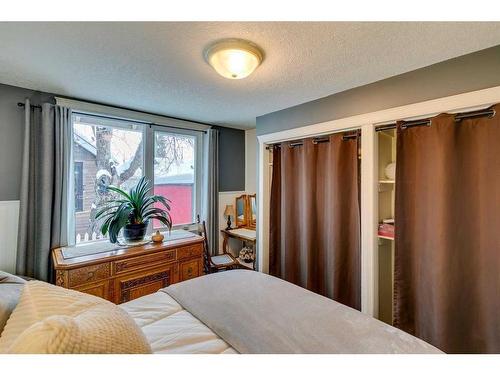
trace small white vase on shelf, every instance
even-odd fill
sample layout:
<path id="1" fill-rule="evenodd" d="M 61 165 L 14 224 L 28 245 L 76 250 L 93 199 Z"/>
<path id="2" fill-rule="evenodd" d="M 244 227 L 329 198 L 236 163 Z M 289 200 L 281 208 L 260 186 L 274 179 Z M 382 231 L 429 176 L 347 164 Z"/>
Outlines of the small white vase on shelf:
<path id="1" fill-rule="evenodd" d="M 390 180 L 395 180 L 396 170 L 396 163 L 394 162 L 392 162 L 385 167 L 385 173 L 386 177 Z"/>

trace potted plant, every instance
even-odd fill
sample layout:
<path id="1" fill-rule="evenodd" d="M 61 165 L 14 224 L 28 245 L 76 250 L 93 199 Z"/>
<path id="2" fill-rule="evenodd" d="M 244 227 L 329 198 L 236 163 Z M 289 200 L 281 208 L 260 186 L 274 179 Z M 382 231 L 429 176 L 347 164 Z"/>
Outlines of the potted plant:
<path id="1" fill-rule="evenodd" d="M 172 221 L 169 213 L 170 209 L 169 200 L 162 196 L 156 195 L 150 195 L 151 186 L 149 181 L 143 176 L 136 185 L 128 193 L 120 188 L 111 185 L 107 186 L 107 190 L 118 194 L 119 199 L 107 202 L 103 206 L 99 208 L 94 218 L 103 224 L 99 227 L 103 235 L 109 234 L 110 243 L 116 243 L 119 232 L 123 227 L 123 235 L 126 240 L 131 242 L 143 240 L 146 233 L 149 220 L 156 219 L 162 223 L 170 230 L 172 226 Z M 154 206 L 155 203 L 160 203 L 164 208 Z"/>

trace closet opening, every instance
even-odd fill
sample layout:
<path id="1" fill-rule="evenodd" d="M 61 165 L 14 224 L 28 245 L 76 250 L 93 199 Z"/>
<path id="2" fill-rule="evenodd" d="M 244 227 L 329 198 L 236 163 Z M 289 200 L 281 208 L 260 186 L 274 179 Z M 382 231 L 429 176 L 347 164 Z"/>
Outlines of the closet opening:
<path id="1" fill-rule="evenodd" d="M 378 256 L 378 318 L 388 324 L 394 324 L 394 310 L 395 254 L 396 243 L 395 230 L 397 224 L 395 220 L 396 202 L 396 193 L 397 127 L 399 123 L 402 132 L 415 127 L 432 126 L 433 118 L 429 117 L 410 121 L 400 121 L 393 123 L 376 126 L 375 131 L 377 135 L 378 181 L 377 187 L 378 199 L 378 221 L 377 234 Z M 496 114 L 494 107 L 452 114 L 454 124 L 459 124 L 464 120 L 486 118 L 493 118 Z"/>
<path id="2" fill-rule="evenodd" d="M 283 142 L 269 146 L 271 163 L 269 172 L 271 177 L 270 182 L 269 273 L 273 275 L 354 308 L 361 310 L 361 263 L 360 184 L 360 131 L 356 130 L 317 137 Z"/>
<path id="3" fill-rule="evenodd" d="M 394 127 L 389 129 L 377 130 L 378 158 L 378 224 L 377 230 L 378 254 L 378 318 L 388 324 L 392 324 L 393 320 L 393 295 L 394 273 L 394 253 L 395 249 L 394 232 L 395 192 L 396 136 L 396 131 Z"/>

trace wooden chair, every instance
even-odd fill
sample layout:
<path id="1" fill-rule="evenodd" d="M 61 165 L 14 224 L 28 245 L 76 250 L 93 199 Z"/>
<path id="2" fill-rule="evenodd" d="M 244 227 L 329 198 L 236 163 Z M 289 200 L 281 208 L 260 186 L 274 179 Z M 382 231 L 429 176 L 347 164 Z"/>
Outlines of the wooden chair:
<path id="1" fill-rule="evenodd" d="M 210 250 L 209 248 L 205 220 L 200 224 L 198 219 L 199 234 L 204 238 L 204 269 L 205 273 L 212 273 L 232 269 L 239 268 L 239 262 L 231 254 L 226 252 L 222 254 L 213 256 L 210 254 Z"/>

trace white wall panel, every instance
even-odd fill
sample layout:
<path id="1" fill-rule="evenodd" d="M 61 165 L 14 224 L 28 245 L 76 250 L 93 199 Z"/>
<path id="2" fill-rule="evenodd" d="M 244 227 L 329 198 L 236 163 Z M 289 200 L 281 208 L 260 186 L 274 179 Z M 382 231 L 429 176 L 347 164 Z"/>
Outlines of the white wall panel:
<path id="1" fill-rule="evenodd" d="M 1 270 L 11 273 L 15 273 L 15 269 L 17 248 L 18 224 L 19 208 L 19 201 L 0 201 L 0 270 Z"/>

